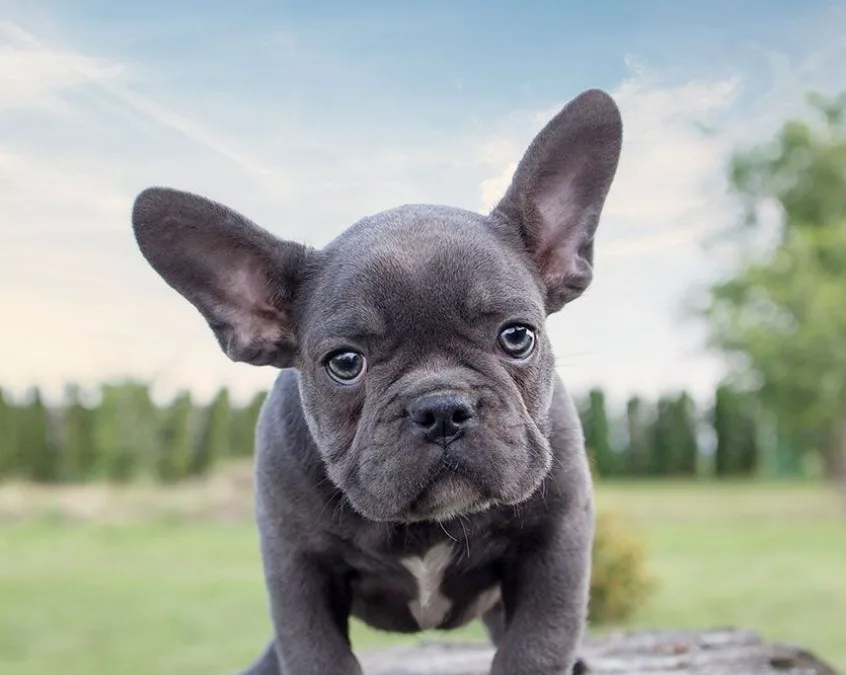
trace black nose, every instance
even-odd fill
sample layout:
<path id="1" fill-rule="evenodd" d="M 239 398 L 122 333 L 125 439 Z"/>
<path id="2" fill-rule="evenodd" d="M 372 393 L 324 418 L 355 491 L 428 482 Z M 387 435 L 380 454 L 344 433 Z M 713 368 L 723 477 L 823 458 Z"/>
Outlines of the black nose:
<path id="1" fill-rule="evenodd" d="M 472 402 L 467 396 L 457 393 L 442 393 L 422 396 L 412 401 L 406 409 L 417 433 L 430 442 L 446 445 L 458 438 L 463 434 L 467 425 L 474 415 L 474 407 Z"/>

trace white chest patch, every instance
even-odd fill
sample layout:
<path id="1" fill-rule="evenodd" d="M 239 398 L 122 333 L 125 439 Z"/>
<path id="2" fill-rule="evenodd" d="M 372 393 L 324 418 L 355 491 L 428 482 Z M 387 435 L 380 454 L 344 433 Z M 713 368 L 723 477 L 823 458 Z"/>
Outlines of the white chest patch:
<path id="1" fill-rule="evenodd" d="M 402 563 L 415 578 L 418 588 L 418 596 L 409 603 L 409 609 L 421 629 L 426 630 L 436 628 L 444 619 L 452 607 L 452 602 L 441 593 L 440 586 L 445 572 L 451 559 L 453 551 L 452 547 L 446 543 L 440 543 L 433 547 L 422 557 L 403 558 Z"/>

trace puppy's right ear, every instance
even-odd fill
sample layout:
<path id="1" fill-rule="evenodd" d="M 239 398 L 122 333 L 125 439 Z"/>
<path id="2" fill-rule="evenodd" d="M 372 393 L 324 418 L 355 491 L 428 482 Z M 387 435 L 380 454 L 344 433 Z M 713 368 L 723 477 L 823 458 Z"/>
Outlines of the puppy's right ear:
<path id="1" fill-rule="evenodd" d="M 143 256 L 164 280 L 197 308 L 213 330 L 222 349 L 232 360 L 256 365 L 291 366 L 297 347 L 291 312 L 311 249 L 299 244 L 281 241 L 239 214 L 220 204 L 186 192 L 163 188 L 148 188 L 136 198 L 132 212 L 132 221 L 135 237 Z"/>
<path id="2" fill-rule="evenodd" d="M 594 239 L 603 207 L 617 169 L 622 143 L 622 120 L 617 105 L 607 93 L 595 89 L 584 92 L 569 102 L 535 137 L 518 165 L 508 190 L 492 214 L 520 235 L 524 247 L 536 264 L 547 290 L 546 304 L 548 313 L 557 311 L 583 293 L 592 281 Z"/>

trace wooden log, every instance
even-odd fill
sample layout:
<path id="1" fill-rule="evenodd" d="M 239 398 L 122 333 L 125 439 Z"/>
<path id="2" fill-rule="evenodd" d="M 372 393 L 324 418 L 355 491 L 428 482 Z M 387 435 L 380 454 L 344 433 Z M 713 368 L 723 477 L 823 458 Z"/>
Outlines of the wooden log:
<path id="1" fill-rule="evenodd" d="M 589 675 L 841 675 L 806 650 L 791 645 L 766 643 L 754 632 L 735 629 L 719 629 L 703 632 L 681 631 L 641 631 L 619 632 L 585 641 L 581 654 Z M 423 642 L 417 645 L 397 647 L 359 654 L 366 675 L 487 675 L 493 654 L 493 648 L 485 643 L 458 643 L 445 642 Z"/>

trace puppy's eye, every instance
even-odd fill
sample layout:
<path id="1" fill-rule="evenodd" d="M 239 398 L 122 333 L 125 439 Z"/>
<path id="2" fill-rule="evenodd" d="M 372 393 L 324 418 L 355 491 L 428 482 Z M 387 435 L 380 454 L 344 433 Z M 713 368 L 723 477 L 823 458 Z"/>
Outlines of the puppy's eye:
<path id="1" fill-rule="evenodd" d="M 342 384 L 350 384 L 354 383 L 360 379 L 364 373 L 366 362 L 363 355 L 354 351 L 340 351 L 331 355 L 327 360 L 325 366 L 328 373 L 332 379 Z"/>
<path id="2" fill-rule="evenodd" d="M 509 356 L 515 359 L 525 359 L 533 352 L 536 341 L 535 332 L 527 326 L 522 324 L 515 324 L 506 327 L 500 332 L 498 340 L 501 347 Z"/>

